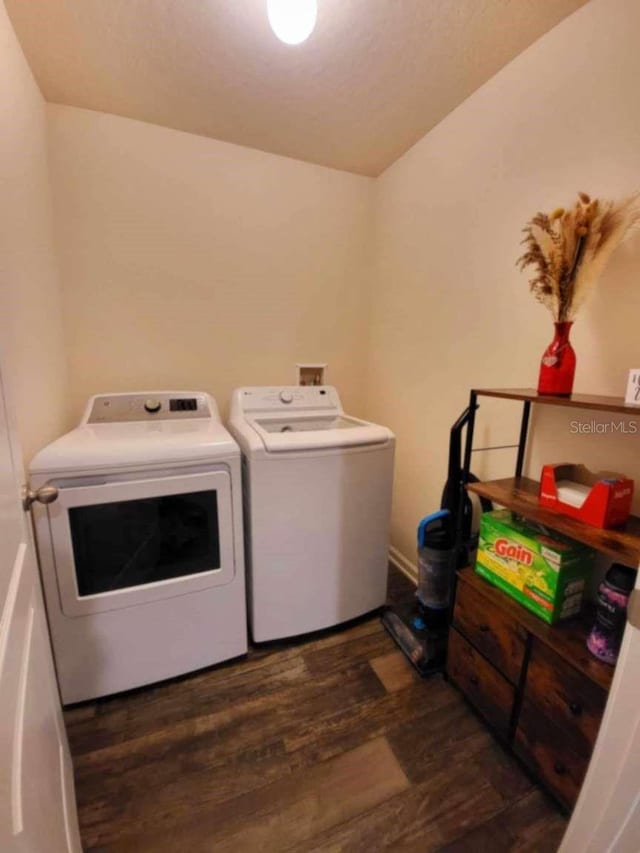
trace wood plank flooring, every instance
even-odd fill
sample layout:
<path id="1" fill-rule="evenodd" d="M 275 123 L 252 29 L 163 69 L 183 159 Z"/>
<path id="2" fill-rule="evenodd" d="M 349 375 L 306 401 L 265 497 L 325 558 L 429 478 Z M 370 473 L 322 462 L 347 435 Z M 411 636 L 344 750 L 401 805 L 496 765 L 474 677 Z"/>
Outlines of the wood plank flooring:
<path id="1" fill-rule="evenodd" d="M 555 852 L 566 826 L 566 819 L 495 740 L 453 687 L 438 676 L 422 681 L 400 654 L 375 615 L 333 632 L 251 650 L 248 657 L 159 685 L 67 709 L 65 715 L 73 758 L 82 838 L 85 851 L 111 853 L 245 853 L 370 853 L 375 851 L 473 853 L 512 851 Z M 410 607 L 414 589 L 402 575 L 390 571 L 390 599 L 400 610 Z"/>

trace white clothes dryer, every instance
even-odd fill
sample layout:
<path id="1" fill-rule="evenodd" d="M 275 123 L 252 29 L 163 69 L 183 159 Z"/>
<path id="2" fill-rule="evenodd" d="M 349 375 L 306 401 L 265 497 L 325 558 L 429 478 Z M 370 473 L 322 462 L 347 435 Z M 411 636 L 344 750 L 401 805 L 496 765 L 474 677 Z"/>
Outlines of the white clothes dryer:
<path id="1" fill-rule="evenodd" d="M 39 452 L 30 466 L 32 505 L 48 619 L 62 701 L 67 704 L 129 689 L 195 670 L 247 652 L 240 450 L 221 422 L 215 401 L 203 392 L 146 392 L 92 396 L 80 425 Z"/>
<path id="2" fill-rule="evenodd" d="M 250 622 L 253 639 L 258 642 L 293 636 L 333 626 L 384 605 L 386 594 L 391 500 L 395 438 L 389 429 L 344 415 L 337 391 L 331 386 L 245 387 L 233 392 L 229 429 L 242 448 Z"/>

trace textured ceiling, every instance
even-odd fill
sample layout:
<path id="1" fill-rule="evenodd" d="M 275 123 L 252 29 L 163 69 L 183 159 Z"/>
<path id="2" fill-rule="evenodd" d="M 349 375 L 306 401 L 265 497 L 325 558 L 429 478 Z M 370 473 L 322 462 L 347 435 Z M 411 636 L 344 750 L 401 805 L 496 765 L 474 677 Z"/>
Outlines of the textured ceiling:
<path id="1" fill-rule="evenodd" d="M 47 101 L 107 112 L 367 175 L 377 175 L 512 58 L 574 10 L 586 0 L 319 0 L 318 24 L 309 41 L 294 47 L 281 44 L 269 29 L 265 0 L 5 0 L 11 19 Z"/>

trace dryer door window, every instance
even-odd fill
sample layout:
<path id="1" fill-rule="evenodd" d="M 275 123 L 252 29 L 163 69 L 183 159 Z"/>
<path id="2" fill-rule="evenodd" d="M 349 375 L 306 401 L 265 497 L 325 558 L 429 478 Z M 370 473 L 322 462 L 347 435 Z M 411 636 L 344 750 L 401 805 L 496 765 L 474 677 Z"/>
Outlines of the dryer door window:
<path id="1" fill-rule="evenodd" d="M 111 482 L 86 486 L 61 484 L 58 500 L 48 506 L 56 573 L 63 613 L 69 616 L 78 616 L 145 603 L 229 583 L 235 575 L 233 524 L 230 476 L 226 469 L 144 480 Z"/>
<path id="2" fill-rule="evenodd" d="M 219 525 L 216 490 L 203 491 L 74 507 L 68 509 L 78 594 L 83 597 L 220 569 Z"/>

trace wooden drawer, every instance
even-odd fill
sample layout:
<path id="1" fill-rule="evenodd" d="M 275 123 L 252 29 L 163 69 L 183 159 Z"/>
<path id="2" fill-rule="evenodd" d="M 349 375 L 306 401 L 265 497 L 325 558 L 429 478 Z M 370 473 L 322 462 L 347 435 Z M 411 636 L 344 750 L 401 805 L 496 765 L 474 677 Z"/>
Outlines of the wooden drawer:
<path id="1" fill-rule="evenodd" d="M 519 680 L 525 651 L 526 631 L 515 619 L 461 579 L 458 584 L 454 612 L 454 625 L 505 677 L 515 685 Z"/>
<path id="2" fill-rule="evenodd" d="M 577 754 L 572 750 L 564 729 L 554 724 L 532 703 L 525 699 L 520 710 L 514 743 L 514 751 L 567 808 L 572 808 L 578 796 L 589 762 L 590 754 Z"/>
<path id="3" fill-rule="evenodd" d="M 452 627 L 449 633 L 447 667 L 448 675 L 497 732 L 506 738 L 508 735 L 514 700 L 514 689 L 504 677 L 474 649 L 472 645 Z"/>
<path id="4" fill-rule="evenodd" d="M 550 649 L 538 641 L 534 640 L 526 678 L 525 698 L 564 731 L 574 750 L 580 755 L 589 756 L 595 743 L 607 699 L 607 692 L 599 687 Z"/>

